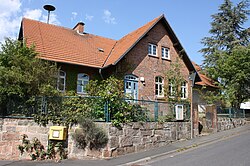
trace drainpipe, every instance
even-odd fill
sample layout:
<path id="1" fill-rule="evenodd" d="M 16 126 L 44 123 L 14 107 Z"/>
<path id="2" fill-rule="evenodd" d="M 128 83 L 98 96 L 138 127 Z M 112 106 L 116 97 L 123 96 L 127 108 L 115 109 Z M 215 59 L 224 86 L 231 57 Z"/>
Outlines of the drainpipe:
<path id="1" fill-rule="evenodd" d="M 191 139 L 193 139 L 193 128 L 194 130 L 193 123 L 193 86 L 191 83 L 191 95 L 190 93 L 191 97 L 190 108 L 191 106 L 190 110 L 190 114 L 191 128 Z"/>
<path id="2" fill-rule="evenodd" d="M 102 69 L 102 68 L 99 69 L 99 73 L 100 75 L 102 80 L 103 80 Z"/>
<path id="3" fill-rule="evenodd" d="M 195 72 L 194 72 L 189 75 L 189 79 L 191 83 L 191 87 L 190 91 L 191 89 L 190 100 L 191 98 L 190 107 L 191 107 L 190 110 L 190 114 L 191 128 L 191 139 L 193 139 L 193 128 L 194 130 L 193 121 L 193 87 L 195 83 L 195 78 L 197 73 Z"/>

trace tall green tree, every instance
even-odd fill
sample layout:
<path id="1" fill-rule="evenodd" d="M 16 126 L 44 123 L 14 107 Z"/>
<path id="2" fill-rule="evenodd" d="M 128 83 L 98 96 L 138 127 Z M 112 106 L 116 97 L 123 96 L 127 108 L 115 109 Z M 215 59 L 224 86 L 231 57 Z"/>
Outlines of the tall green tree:
<path id="1" fill-rule="evenodd" d="M 217 74 L 218 72 L 222 83 L 221 85 L 224 91 L 224 94 L 228 102 L 229 101 L 233 107 L 239 108 L 241 103 L 246 100 L 249 99 L 250 95 L 250 44 L 248 47 L 242 46 L 238 46 L 233 48 L 230 53 L 225 52 L 217 53 L 218 55 L 224 57 L 228 57 L 226 58 L 222 58 L 218 59 L 217 63 L 218 69 Z"/>
<path id="2" fill-rule="evenodd" d="M 231 104 L 231 106 L 237 107 L 239 108 L 240 103 L 248 98 L 249 98 L 249 67 L 245 66 L 249 65 L 249 40 L 250 36 L 249 29 L 244 29 L 243 24 L 248 20 L 248 16 L 250 12 L 248 9 L 249 5 L 249 0 L 244 0 L 234 6 L 230 0 L 224 0 L 223 4 L 219 6 L 219 12 L 211 16 L 213 20 L 211 24 L 211 28 L 209 32 L 212 35 L 202 39 L 202 43 L 204 44 L 204 48 L 199 51 L 203 53 L 204 59 L 204 66 L 209 76 L 216 80 L 220 83 L 222 94 Z"/>
<path id="3" fill-rule="evenodd" d="M 201 43 L 204 44 L 204 48 L 199 51 L 203 53 L 205 59 L 204 62 L 205 67 L 216 67 L 216 63 L 219 58 L 218 54 L 213 54 L 217 51 L 225 51 L 229 52 L 236 46 L 240 45 L 247 46 L 249 42 L 249 29 L 244 29 L 243 24 L 248 20 L 248 16 L 250 12 L 248 9 L 249 5 L 249 0 L 244 0 L 234 6 L 230 0 L 224 0 L 224 3 L 219 6 L 219 12 L 213 15 L 212 16 L 211 28 L 209 32 L 211 36 L 203 38 Z"/>
<path id="4" fill-rule="evenodd" d="M 18 102 L 25 105 L 29 101 L 38 95 L 51 95 L 57 93 L 56 86 L 56 79 L 58 71 L 56 65 L 50 62 L 42 60 L 35 57 L 39 54 L 35 52 L 34 47 L 28 47 L 23 43 L 19 41 L 15 41 L 10 39 L 6 39 L 5 43 L 1 44 L 0 55 L 0 106 L 1 112 L 6 111 L 6 106 L 12 106 Z M 10 100 L 14 101 L 10 105 Z"/>

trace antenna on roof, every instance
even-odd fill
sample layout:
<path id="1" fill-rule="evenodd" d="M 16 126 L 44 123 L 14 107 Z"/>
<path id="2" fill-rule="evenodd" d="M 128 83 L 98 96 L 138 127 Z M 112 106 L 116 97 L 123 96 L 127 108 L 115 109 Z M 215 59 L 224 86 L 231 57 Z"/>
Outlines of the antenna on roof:
<path id="1" fill-rule="evenodd" d="M 54 6 L 50 5 L 44 5 L 43 8 L 48 11 L 48 17 L 47 21 L 48 25 L 49 23 L 50 12 L 55 10 L 56 8 Z"/>

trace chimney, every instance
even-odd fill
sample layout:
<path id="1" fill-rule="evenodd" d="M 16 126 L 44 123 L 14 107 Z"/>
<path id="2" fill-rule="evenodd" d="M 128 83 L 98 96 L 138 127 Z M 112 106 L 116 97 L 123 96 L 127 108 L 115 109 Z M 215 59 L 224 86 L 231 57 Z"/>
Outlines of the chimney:
<path id="1" fill-rule="evenodd" d="M 84 33 L 84 25 L 86 25 L 82 22 L 81 22 L 77 23 L 77 25 L 72 29 L 75 30 L 79 33 L 82 34 Z"/>

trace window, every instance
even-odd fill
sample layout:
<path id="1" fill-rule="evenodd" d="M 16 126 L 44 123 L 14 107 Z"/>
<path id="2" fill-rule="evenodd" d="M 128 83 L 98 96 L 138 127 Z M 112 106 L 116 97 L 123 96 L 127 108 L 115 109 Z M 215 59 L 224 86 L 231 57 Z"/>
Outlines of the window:
<path id="1" fill-rule="evenodd" d="M 85 86 L 86 88 L 86 86 L 89 82 L 89 76 L 88 75 L 83 73 L 79 73 L 77 79 L 77 93 L 82 93 L 82 94 L 86 93 Z"/>
<path id="2" fill-rule="evenodd" d="M 173 84 L 171 80 L 169 80 L 169 97 L 175 97 L 175 89 Z"/>
<path id="3" fill-rule="evenodd" d="M 181 87 L 181 97 L 182 99 L 186 99 L 187 97 L 187 83 L 186 82 L 182 82 Z"/>
<path id="4" fill-rule="evenodd" d="M 136 76 L 132 75 L 126 75 L 124 78 L 124 84 L 126 97 L 127 95 L 130 98 L 134 99 L 138 99 L 138 78 Z"/>
<path id="5" fill-rule="evenodd" d="M 158 97 L 164 97 L 164 85 L 163 78 L 159 76 L 155 77 L 155 95 Z"/>
<path id="6" fill-rule="evenodd" d="M 57 90 L 61 92 L 64 92 L 65 91 L 66 79 L 66 72 L 62 71 L 61 69 L 59 72 L 57 83 Z"/>
<path id="7" fill-rule="evenodd" d="M 169 48 L 162 47 L 161 52 L 162 50 L 162 59 L 170 59 L 169 50 Z"/>
<path id="8" fill-rule="evenodd" d="M 177 105 L 175 106 L 176 120 L 184 120 L 184 114 L 183 105 Z"/>
<path id="9" fill-rule="evenodd" d="M 157 46 L 153 44 L 148 44 L 148 54 L 153 56 L 157 56 Z"/>

